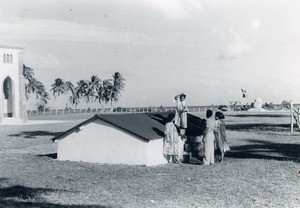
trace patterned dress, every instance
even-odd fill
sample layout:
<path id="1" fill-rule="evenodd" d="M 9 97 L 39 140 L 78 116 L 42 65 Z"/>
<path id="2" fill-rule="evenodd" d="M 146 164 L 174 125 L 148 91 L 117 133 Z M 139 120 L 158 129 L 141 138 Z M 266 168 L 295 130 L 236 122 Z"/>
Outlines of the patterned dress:
<path id="1" fill-rule="evenodd" d="M 225 122 L 222 120 L 216 120 L 215 122 L 215 126 L 216 134 L 215 132 L 216 142 L 216 148 L 221 150 L 221 151 L 225 152 L 229 150 L 230 150 L 227 143 L 225 128 Z"/>
<path id="2" fill-rule="evenodd" d="M 164 133 L 165 135 L 163 145 L 163 154 L 166 155 L 178 156 L 179 154 L 179 141 L 180 139 L 176 128 L 173 122 L 170 122 L 166 123 L 166 128 Z"/>

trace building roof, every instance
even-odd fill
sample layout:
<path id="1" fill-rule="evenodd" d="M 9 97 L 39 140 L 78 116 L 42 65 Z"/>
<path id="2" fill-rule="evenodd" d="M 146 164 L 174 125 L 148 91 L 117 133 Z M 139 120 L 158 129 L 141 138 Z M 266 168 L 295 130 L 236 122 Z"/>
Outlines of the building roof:
<path id="1" fill-rule="evenodd" d="M 84 126 L 98 119 L 126 132 L 143 140 L 148 142 L 149 141 L 163 138 L 164 136 L 165 126 L 170 116 L 174 116 L 174 112 L 161 112 L 159 113 L 143 113 L 109 114 L 97 114 L 91 118 L 58 135 L 52 139 L 53 141 L 57 140 L 62 139 L 66 136 L 80 129 L 80 127 Z M 188 114 L 188 128 L 185 134 L 194 136 L 197 135 L 202 135 L 205 126 L 202 119 L 194 115 Z"/>

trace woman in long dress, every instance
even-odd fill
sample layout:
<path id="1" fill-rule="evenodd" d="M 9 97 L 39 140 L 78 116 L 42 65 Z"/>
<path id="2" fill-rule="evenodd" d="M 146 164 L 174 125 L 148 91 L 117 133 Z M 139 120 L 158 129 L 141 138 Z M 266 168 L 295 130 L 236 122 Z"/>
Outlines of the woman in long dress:
<path id="1" fill-rule="evenodd" d="M 176 95 L 174 99 L 175 105 L 176 105 L 175 114 L 174 123 L 175 125 L 179 130 L 180 126 L 180 119 L 179 115 L 180 111 L 180 106 L 181 104 L 179 98 L 180 95 Z"/>
<path id="2" fill-rule="evenodd" d="M 212 110 L 207 110 L 206 113 L 206 128 L 204 134 L 203 140 L 204 144 L 204 160 L 203 158 L 204 165 L 214 164 L 214 145 L 215 137 L 214 133 L 215 125 L 215 120 L 212 116 L 213 114 Z"/>
<path id="3" fill-rule="evenodd" d="M 163 145 L 163 153 L 169 163 L 180 163 L 179 158 L 178 158 L 180 153 L 179 142 L 180 138 L 181 139 L 178 134 L 177 130 L 173 122 L 174 120 L 173 118 L 173 120 L 167 123 L 166 122 L 165 128 L 166 126 L 165 130 L 164 134 L 165 134 Z"/>
<path id="4" fill-rule="evenodd" d="M 227 143 L 225 128 L 225 123 L 223 119 L 225 118 L 224 114 L 218 111 L 218 112 L 215 113 L 215 133 L 216 143 L 216 147 L 219 151 L 221 155 L 219 159 L 220 162 L 223 162 L 224 158 L 224 156 L 225 152 L 230 150 L 230 149 Z"/>
<path id="5" fill-rule="evenodd" d="M 180 94 L 179 112 L 180 128 L 180 134 L 183 136 L 185 136 L 185 134 L 187 127 L 187 114 L 188 110 L 187 105 L 185 99 L 186 99 L 186 95 L 182 93 L 183 94 Z"/>

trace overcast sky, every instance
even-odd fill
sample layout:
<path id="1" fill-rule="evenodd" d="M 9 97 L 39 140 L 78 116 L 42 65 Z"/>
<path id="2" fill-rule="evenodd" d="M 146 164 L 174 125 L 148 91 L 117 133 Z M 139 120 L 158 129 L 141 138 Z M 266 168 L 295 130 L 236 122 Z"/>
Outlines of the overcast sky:
<path id="1" fill-rule="evenodd" d="M 250 103 L 259 97 L 265 102 L 281 103 L 285 99 L 300 103 L 299 81 L 300 69 L 300 0 L 294 0 L 203 0 L 54 0 L 0 0 L 0 45 L 7 45 L 23 47 L 24 63 L 34 69 L 37 78 L 45 84 L 48 90 L 56 77 L 73 82 L 83 79 L 89 79 L 91 75 L 96 75 L 101 79 L 109 79 L 116 70 L 124 75 L 126 87 L 118 106 L 173 106 L 172 100 L 175 94 L 183 92 L 187 94 L 188 105 L 228 104 L 228 100 L 240 100 L 244 103 Z M 241 87 L 247 90 L 248 98 L 241 100 Z M 51 102 L 51 106 L 59 105 L 55 103 Z"/>

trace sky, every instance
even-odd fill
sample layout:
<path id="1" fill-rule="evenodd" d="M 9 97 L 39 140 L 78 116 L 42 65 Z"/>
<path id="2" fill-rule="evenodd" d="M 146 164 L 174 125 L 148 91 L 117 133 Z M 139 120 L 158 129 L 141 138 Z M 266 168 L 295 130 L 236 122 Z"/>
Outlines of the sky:
<path id="1" fill-rule="evenodd" d="M 188 105 L 210 105 L 229 104 L 229 101 L 240 101 L 245 104 L 253 102 L 257 98 L 262 98 L 263 102 L 280 103 L 284 100 L 292 100 L 296 103 L 300 103 L 299 83 L 300 67 L 300 1 L 296 0 L 212 0 L 50 0 L 0 0 L 0 45 L 23 47 L 23 63 L 33 68 L 37 79 L 43 82 L 48 90 L 56 78 L 61 78 L 65 81 L 75 82 L 81 79 L 88 79 L 95 74 L 101 79 L 110 79 L 115 72 L 120 72 L 125 78 L 125 89 L 120 100 L 115 106 L 133 107 L 144 106 L 173 106 L 173 96 L 182 92 L 186 94 Z M 61 97 L 49 102 L 49 107 L 63 107 L 67 97 Z M 241 88 L 247 89 L 247 98 L 242 98 Z"/>

